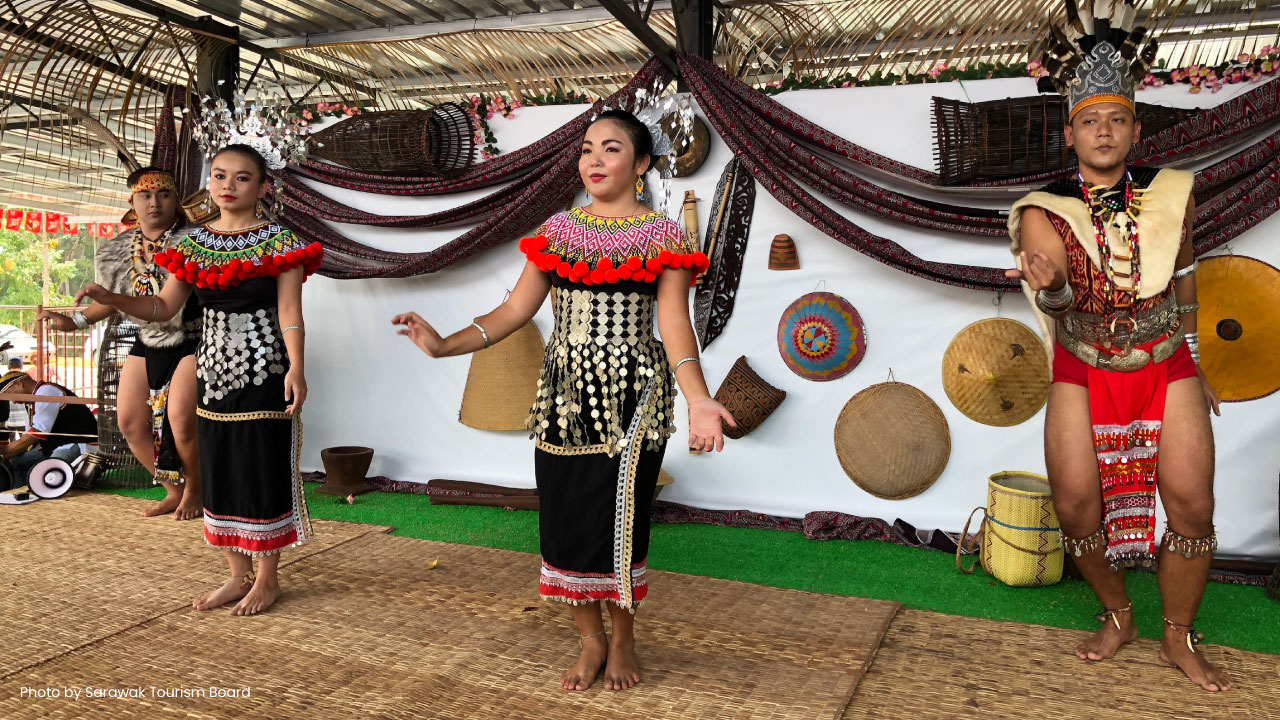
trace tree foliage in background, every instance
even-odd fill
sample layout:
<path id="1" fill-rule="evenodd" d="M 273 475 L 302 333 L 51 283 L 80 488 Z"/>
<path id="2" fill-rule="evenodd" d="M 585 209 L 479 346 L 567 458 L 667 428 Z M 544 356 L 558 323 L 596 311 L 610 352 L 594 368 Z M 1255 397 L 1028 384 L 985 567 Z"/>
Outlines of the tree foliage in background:
<path id="1" fill-rule="evenodd" d="M 56 305 L 71 305 L 76 291 L 86 283 L 94 280 L 94 241 L 85 234 L 76 235 L 42 236 L 23 231 L 0 230 L 0 305 L 25 305 L 32 306 L 41 304 L 43 275 L 40 242 L 49 242 L 48 262 L 51 285 L 50 300 Z M 12 310 L 0 310 L 0 322 L 22 326 L 22 321 L 30 322 L 33 314 Z"/>

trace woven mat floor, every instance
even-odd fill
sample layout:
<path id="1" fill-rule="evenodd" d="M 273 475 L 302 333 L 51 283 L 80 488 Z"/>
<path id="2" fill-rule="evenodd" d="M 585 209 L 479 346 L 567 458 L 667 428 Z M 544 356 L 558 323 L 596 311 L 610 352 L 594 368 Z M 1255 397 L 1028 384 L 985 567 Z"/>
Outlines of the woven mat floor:
<path id="1" fill-rule="evenodd" d="M 905 609 L 896 616 L 868 672 L 864 675 L 843 718 L 873 720 L 1076 718 L 1092 720 L 1210 720 L 1227 719 L 1256 720 L 1280 717 L 1280 657 L 1211 645 L 1199 647 L 1211 661 L 1226 669 L 1234 685 L 1232 690 L 1216 694 L 1205 693 L 1158 659 L 1159 642 L 1143 639 L 1122 649 L 1114 659 L 1099 664 L 1078 660 L 1070 650 L 1086 633 L 1035 625 L 964 618 Z"/>
<path id="2" fill-rule="evenodd" d="M 644 681 L 632 691 L 612 694 L 597 684 L 586 693 L 565 693 L 555 682 L 579 648 L 566 608 L 538 601 L 536 555 L 383 535 L 385 528 L 316 521 L 316 541 L 286 554 L 281 576 L 287 594 L 264 616 L 237 619 L 223 609 L 201 614 L 189 608 L 189 597 L 222 581 L 221 559 L 199 539 L 199 524 L 137 518 L 145 502 L 94 493 L 20 508 L 0 508 L 0 611 L 18 630 L 18 642 L 0 644 L 0 718 L 67 717 L 154 718 L 549 718 L 816 718 L 839 719 L 899 606 L 895 603 L 815 594 L 670 573 L 651 572 L 652 603 L 644 608 L 638 632 Z M 23 696 L 23 688 L 142 689 L 142 698 Z M 155 692 L 212 688 L 249 689 L 249 697 L 157 697 Z"/>

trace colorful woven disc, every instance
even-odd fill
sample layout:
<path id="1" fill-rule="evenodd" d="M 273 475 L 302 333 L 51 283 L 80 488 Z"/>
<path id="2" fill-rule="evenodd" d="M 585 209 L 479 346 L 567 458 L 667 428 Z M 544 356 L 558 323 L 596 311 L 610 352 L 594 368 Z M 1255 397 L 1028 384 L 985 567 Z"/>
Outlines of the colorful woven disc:
<path id="1" fill-rule="evenodd" d="M 781 318 L 778 328 L 778 342 L 781 355 L 788 367 L 802 378 L 817 381 L 835 380 L 850 372 L 866 354 L 866 339 L 862 319 L 856 310 L 843 298 L 833 293 L 815 292 L 804 295 L 787 308 Z"/>

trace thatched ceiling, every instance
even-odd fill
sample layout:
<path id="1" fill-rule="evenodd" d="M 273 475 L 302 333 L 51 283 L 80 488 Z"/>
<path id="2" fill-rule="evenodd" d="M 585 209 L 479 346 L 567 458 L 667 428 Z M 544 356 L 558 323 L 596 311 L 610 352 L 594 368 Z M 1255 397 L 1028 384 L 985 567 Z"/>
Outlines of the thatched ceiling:
<path id="1" fill-rule="evenodd" d="M 69 0 L 0 0 L 5 10 L 0 49 L 0 202 L 76 213 L 99 214 L 117 210 L 125 193 L 114 141 L 146 162 L 167 85 L 195 86 L 198 60 L 226 53 L 238 32 L 239 82 L 250 90 L 305 103 L 345 100 L 386 108 L 419 107 L 477 92 L 497 92 L 516 97 L 564 89 L 604 96 L 626 80 L 652 53 L 594 0 Z M 715 61 L 752 83 L 762 84 L 789 72 L 820 75 L 926 70 L 942 62 L 1026 61 L 1026 48 L 1062 10 L 1061 0 L 728 0 L 719 6 Z M 1143 0 L 1140 13 L 1163 37 L 1162 57 L 1171 63 L 1213 62 L 1280 41 L 1280 0 Z M 670 1 L 638 4 L 658 38 L 674 46 L 676 35 Z M 73 115 L 100 121 L 98 130 Z M 204 15 L 214 23 L 189 21 Z"/>

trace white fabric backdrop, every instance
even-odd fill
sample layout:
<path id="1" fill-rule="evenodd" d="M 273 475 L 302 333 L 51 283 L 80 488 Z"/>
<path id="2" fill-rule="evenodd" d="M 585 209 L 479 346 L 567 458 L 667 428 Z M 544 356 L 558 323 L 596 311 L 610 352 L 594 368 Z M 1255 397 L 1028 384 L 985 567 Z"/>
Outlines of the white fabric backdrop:
<path id="1" fill-rule="evenodd" d="M 958 531 L 970 509 L 985 503 L 986 477 L 1004 469 L 1043 473 L 1042 412 L 1016 428 L 990 428 L 968 419 L 952 406 L 941 387 L 940 360 L 951 338 L 969 323 L 998 314 L 1035 326 L 1023 296 L 1008 296 L 998 309 L 991 294 L 940 285 L 893 270 L 812 229 L 759 188 L 738 302 L 725 332 L 704 354 L 703 367 L 713 391 L 738 356 L 743 354 L 762 377 L 789 392 L 786 401 L 760 429 L 717 455 L 691 456 L 683 450 L 684 428 L 670 444 L 664 467 L 677 479 L 662 498 L 705 508 L 750 510 L 795 517 L 814 510 L 833 510 Z M 447 335 L 499 303 L 520 273 L 523 259 L 513 242 L 433 275 L 403 280 L 337 281 L 315 276 L 304 287 L 308 331 L 305 469 L 321 469 L 321 448 L 359 443 L 377 449 L 371 472 L 414 483 L 443 478 L 532 487 L 534 454 L 526 434 L 474 431 L 456 420 L 470 358 L 431 360 L 394 333 L 389 319 L 397 312 L 415 309 Z M 877 499 L 853 485 L 839 465 L 833 445 L 833 424 L 847 399 L 868 386 L 886 380 L 891 368 L 896 379 L 919 387 L 940 406 L 950 426 L 952 450 L 948 468 L 933 487 L 915 498 L 895 502 Z M 1280 466 L 1280 393 L 1261 400 L 1226 405 L 1214 424 L 1217 442 L 1217 522 L 1223 554 L 1267 558 L 1280 554 L 1277 526 L 1277 477 Z M 838 134 L 891 157 L 926 168 L 934 167 L 930 98 L 935 95 L 977 101 L 1035 94 L 1029 78 L 966 83 L 790 92 L 777 97 L 782 103 Z M 867 323 L 868 355 L 856 369 L 836 382 L 814 383 L 795 376 L 782 361 L 774 340 L 779 315 L 793 300 L 819 286 L 848 298 Z M 989 266 L 1008 266 L 1007 242 L 921 231 L 844 209 L 852 220 L 928 259 Z M 584 110 L 574 107 L 521 108 L 514 119 L 492 121 L 500 149 L 509 152 L 539 138 Z M 425 213 L 461 204 L 490 190 L 437 198 L 382 197 L 315 184 L 329 196 L 376 213 Z M 361 241 L 387 250 L 418 251 L 436 247 L 465 230 L 391 230 L 343 225 L 340 230 Z M 703 232 L 715 184 L 731 153 L 713 134 L 713 148 L 705 165 L 691 178 L 673 181 L 672 196 L 696 190 Z M 1280 265 L 1280 217 L 1274 217 L 1232 243 L 1230 250 Z M 1183 85 L 1144 92 L 1140 100 L 1193 108 L 1221 102 L 1252 87 L 1237 84 L 1216 95 L 1190 95 Z M 780 232 L 795 238 L 802 269 L 793 273 L 766 270 L 770 239 Z M 952 202 L 1007 207 L 1013 197 L 951 197 Z M 548 304 L 534 320 L 545 337 L 552 327 Z M 941 200 L 947 197 L 915 188 L 914 193 Z M 511 227 L 513 241 L 530 229 Z"/>

